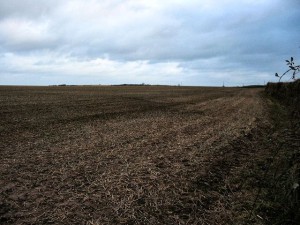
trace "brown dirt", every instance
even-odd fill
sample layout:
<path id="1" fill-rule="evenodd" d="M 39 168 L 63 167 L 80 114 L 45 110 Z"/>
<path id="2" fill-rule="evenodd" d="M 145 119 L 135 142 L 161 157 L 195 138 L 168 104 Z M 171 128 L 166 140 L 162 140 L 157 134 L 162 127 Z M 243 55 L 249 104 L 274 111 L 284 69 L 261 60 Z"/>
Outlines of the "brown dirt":
<path id="1" fill-rule="evenodd" d="M 0 220 L 0 224 L 87 224 L 91 225 L 110 224 L 242 224 L 241 221 L 262 224 L 266 219 L 261 215 L 250 216 L 257 193 L 255 176 L 253 168 L 256 162 L 269 159 L 271 152 L 267 150 L 271 143 L 259 145 L 266 136 L 271 127 L 268 111 L 268 103 L 261 95 L 262 89 L 171 87 L 148 86 L 142 87 L 66 86 L 68 87 L 0 87 Z"/>

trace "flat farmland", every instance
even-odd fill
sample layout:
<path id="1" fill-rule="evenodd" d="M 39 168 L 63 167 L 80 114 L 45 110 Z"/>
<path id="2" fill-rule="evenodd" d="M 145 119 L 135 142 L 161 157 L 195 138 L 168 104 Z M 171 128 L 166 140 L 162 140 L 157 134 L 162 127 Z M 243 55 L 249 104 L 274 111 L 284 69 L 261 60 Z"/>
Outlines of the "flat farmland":
<path id="1" fill-rule="evenodd" d="M 261 130 L 269 127 L 268 102 L 262 95 L 263 89 L 241 88 L 176 87 L 162 86 L 77 86 L 55 87 L 17 87 L 1 86 L 0 94 L 0 224 L 163 224 L 236 224 L 247 219 L 256 195 L 256 190 L 247 184 L 255 158 L 262 149 L 255 144 L 257 138 L 264 135 Z M 256 220 L 252 219 L 253 223 L 259 224 Z"/>

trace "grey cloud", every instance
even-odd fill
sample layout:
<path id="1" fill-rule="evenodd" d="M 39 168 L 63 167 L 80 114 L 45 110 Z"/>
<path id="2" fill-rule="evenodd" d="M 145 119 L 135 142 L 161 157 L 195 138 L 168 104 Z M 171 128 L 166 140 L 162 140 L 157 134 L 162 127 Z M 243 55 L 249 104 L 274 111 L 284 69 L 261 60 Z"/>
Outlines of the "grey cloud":
<path id="1" fill-rule="evenodd" d="M 256 79 L 261 82 L 255 73 L 263 76 L 269 72 L 269 78 L 273 79 L 274 70 L 283 70 L 282 61 L 291 54 L 298 54 L 299 51 L 294 51 L 295 47 L 300 46 L 299 39 L 300 27 L 298 23 L 300 19 L 300 7 L 298 0 L 281 1 L 277 0 L 255 1 L 237 1 L 229 0 L 224 3 L 217 1 L 152 1 L 146 2 L 121 0 L 111 1 L 106 0 L 98 1 L 81 0 L 71 1 L 55 1 L 11 0 L 0 2 L 0 52 L 27 55 L 48 54 L 47 51 L 60 55 L 67 55 L 80 61 L 88 60 L 92 61 L 98 58 L 108 58 L 116 62 L 128 63 L 138 61 L 146 61 L 153 66 L 163 63 L 173 62 L 180 63 L 186 80 L 204 82 L 203 76 L 206 72 L 207 83 L 216 82 L 211 74 L 234 74 L 235 82 L 243 79 Z M 16 31 L 1 25 L 14 20 L 23 24 L 24 32 L 21 27 L 13 26 Z M 26 36 L 26 23 L 32 35 Z"/>
<path id="2" fill-rule="evenodd" d="M 23 17 L 27 18 L 36 19 L 43 16 L 47 16 L 51 11 L 57 7 L 57 4 L 61 1 L 57 0 L 50 0 L 52 1 L 45 0 L 41 0 L 37 1 L 33 0 L 1 0 L 0 3 L 0 19 L 11 17 Z"/>

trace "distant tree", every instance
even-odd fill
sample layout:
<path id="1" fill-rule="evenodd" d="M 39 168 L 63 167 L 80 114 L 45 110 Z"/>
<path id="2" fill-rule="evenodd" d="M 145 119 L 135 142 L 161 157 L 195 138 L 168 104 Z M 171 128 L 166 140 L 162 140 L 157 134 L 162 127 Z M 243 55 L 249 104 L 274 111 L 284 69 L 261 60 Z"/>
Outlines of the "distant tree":
<path id="1" fill-rule="evenodd" d="M 275 73 L 275 76 L 279 78 L 279 82 L 280 82 L 283 76 L 284 76 L 291 71 L 294 71 L 292 72 L 292 76 L 291 78 L 295 80 L 296 79 L 296 75 L 300 70 L 300 65 L 295 65 L 295 63 L 293 58 L 292 56 L 290 60 L 286 60 L 287 64 L 288 65 L 290 69 L 289 69 L 281 75 L 278 75 L 278 73 Z"/>

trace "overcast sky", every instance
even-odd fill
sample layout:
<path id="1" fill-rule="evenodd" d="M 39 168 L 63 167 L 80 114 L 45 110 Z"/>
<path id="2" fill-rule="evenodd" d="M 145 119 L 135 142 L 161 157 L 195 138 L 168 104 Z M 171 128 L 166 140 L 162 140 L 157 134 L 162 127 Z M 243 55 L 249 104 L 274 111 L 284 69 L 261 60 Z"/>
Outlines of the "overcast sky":
<path id="1" fill-rule="evenodd" d="M 262 84 L 268 81 L 275 81 L 274 72 L 282 73 L 286 70 L 285 59 L 292 56 L 300 64 L 300 0 L 294 0 L 139 0 L 0 0 L 0 85 L 15 85 L 88 84 L 115 84 L 128 83 L 200 85 L 221 86 L 224 80 L 225 85 Z"/>

